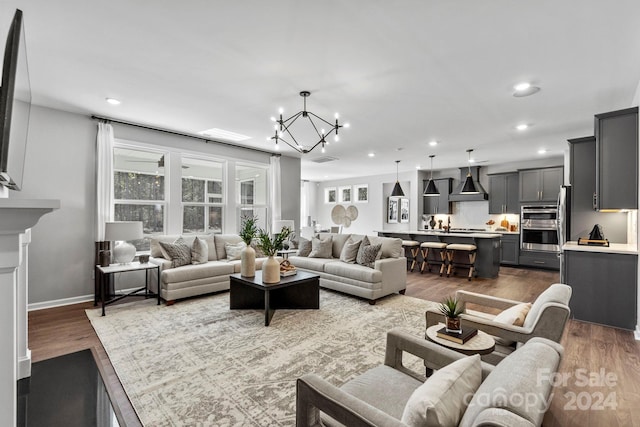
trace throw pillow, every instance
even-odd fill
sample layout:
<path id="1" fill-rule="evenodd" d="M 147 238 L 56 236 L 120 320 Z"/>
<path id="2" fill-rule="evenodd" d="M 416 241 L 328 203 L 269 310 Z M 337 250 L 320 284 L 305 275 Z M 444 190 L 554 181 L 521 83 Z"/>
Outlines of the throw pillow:
<path id="1" fill-rule="evenodd" d="M 411 426 L 457 426 L 462 418 L 472 395 L 476 392 L 482 381 L 482 374 L 480 356 L 476 355 L 460 359 L 438 370 L 413 392 L 406 404 L 401 420 L 405 424 Z"/>
<path id="2" fill-rule="evenodd" d="M 309 240 L 302 237 L 300 237 L 299 240 L 298 247 L 298 251 L 297 255 L 301 257 L 308 257 L 312 249 L 312 242 Z"/>
<path id="3" fill-rule="evenodd" d="M 503 311 L 496 316 L 493 321 L 509 325 L 522 326 L 527 315 L 531 307 L 532 303 L 519 303 Z M 495 337 L 496 343 L 507 346 L 513 345 L 514 341 L 498 337 Z"/>
<path id="4" fill-rule="evenodd" d="M 367 267 L 374 268 L 375 260 L 378 259 L 378 255 L 381 250 L 381 244 L 373 245 L 372 246 L 367 236 L 362 239 L 356 258 L 356 263 Z"/>
<path id="5" fill-rule="evenodd" d="M 311 242 L 312 246 L 312 250 L 308 256 L 310 258 L 332 258 L 332 240 L 331 235 L 323 240 L 318 238 L 314 237 Z"/>
<path id="6" fill-rule="evenodd" d="M 255 239 L 253 239 L 250 245 L 255 251 L 256 258 L 262 258 L 266 257 L 266 256 L 262 250 L 257 244 L 257 240 Z"/>
<path id="7" fill-rule="evenodd" d="M 191 249 L 191 260 L 192 264 L 203 264 L 208 262 L 209 254 L 209 250 L 207 242 L 203 239 L 195 237 Z"/>
<path id="8" fill-rule="evenodd" d="M 225 243 L 225 249 L 227 256 L 227 261 L 236 260 L 240 260 L 242 250 L 246 247 L 246 243 L 242 241 L 234 244 L 229 243 Z"/>
<path id="9" fill-rule="evenodd" d="M 347 263 L 355 263 L 357 256 L 361 243 L 361 241 L 353 241 L 350 237 L 343 247 L 340 256 L 340 260 Z"/>
<path id="10" fill-rule="evenodd" d="M 161 249 L 162 247 L 163 256 L 167 259 L 172 261 L 172 267 L 177 267 L 185 265 L 191 264 L 191 249 L 186 243 L 181 236 L 172 243 L 159 242 Z"/>

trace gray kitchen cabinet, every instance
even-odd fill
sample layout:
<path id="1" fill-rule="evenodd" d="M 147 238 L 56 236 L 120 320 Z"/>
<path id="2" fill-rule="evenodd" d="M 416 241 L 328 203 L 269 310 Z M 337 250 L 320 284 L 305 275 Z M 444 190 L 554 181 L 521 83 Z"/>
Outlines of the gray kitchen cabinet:
<path id="1" fill-rule="evenodd" d="M 550 269 L 559 270 L 560 266 L 560 261 L 557 253 L 553 252 L 532 251 L 520 250 L 519 257 L 519 265 L 526 266 Z"/>
<path id="2" fill-rule="evenodd" d="M 519 175 L 520 202 L 556 202 L 560 188 L 563 183 L 563 167 L 551 167 L 547 168 L 520 170 Z"/>
<path id="3" fill-rule="evenodd" d="M 611 209 L 638 209 L 638 107 L 595 115 L 596 161 L 596 205 L 598 210 Z"/>
<path id="4" fill-rule="evenodd" d="M 516 171 L 510 173 L 506 173 L 489 175 L 489 214 L 519 214 L 519 175 Z"/>
<path id="5" fill-rule="evenodd" d="M 449 195 L 452 190 L 452 178 L 440 178 L 438 179 L 433 179 L 440 194 L 438 197 L 431 197 L 423 196 L 423 214 L 431 215 L 440 214 L 452 214 L 452 204 L 449 200 Z M 423 180 L 423 190 L 427 185 L 429 180 Z"/>
<path id="6" fill-rule="evenodd" d="M 506 265 L 519 265 L 519 234 L 503 234 L 501 238 L 500 257 L 500 263 Z"/>
<path id="7" fill-rule="evenodd" d="M 565 282 L 573 288 L 570 304 L 572 316 L 576 319 L 616 327 L 633 330 L 636 324 L 637 280 L 637 254 L 621 254 L 575 251 L 565 251 Z"/>

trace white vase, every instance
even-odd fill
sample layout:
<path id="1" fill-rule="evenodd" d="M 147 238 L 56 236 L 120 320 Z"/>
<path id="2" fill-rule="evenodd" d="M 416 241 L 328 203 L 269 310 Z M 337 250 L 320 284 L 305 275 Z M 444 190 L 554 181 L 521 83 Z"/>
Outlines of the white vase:
<path id="1" fill-rule="evenodd" d="M 255 263 L 256 253 L 253 247 L 247 245 L 241 252 L 241 276 L 246 277 L 255 277 Z"/>
<path id="2" fill-rule="evenodd" d="M 280 265 L 278 261 L 273 256 L 269 256 L 267 260 L 263 263 L 262 268 L 262 278 L 263 283 L 276 283 L 280 281 Z"/>

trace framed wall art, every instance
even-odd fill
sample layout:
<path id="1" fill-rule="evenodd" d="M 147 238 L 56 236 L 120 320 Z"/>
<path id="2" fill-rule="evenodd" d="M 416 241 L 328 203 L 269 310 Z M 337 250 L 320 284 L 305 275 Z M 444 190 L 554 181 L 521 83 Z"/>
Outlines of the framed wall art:
<path id="1" fill-rule="evenodd" d="M 410 199 L 408 198 L 401 198 L 400 201 L 400 223 L 408 223 L 409 221 L 409 203 Z"/>
<path id="2" fill-rule="evenodd" d="M 360 185 L 354 185 L 353 194 L 353 198 L 356 203 L 367 203 L 368 201 L 368 185 L 366 184 L 362 184 Z"/>
<path id="3" fill-rule="evenodd" d="M 343 187 L 339 187 L 338 191 L 339 195 L 339 202 L 344 203 L 348 203 L 352 202 L 352 190 L 351 186 L 341 186 Z"/>
<path id="4" fill-rule="evenodd" d="M 387 222 L 390 223 L 398 223 L 399 213 L 399 206 L 400 198 L 394 197 L 389 197 L 388 201 L 388 205 Z"/>
<path id="5" fill-rule="evenodd" d="M 325 189 L 325 203 L 336 203 L 337 201 L 337 191 L 335 187 L 328 187 L 326 188 Z"/>

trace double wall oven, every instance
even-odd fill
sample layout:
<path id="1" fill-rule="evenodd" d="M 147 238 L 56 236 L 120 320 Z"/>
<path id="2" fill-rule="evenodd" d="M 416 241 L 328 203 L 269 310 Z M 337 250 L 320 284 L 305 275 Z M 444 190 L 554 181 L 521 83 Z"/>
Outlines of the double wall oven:
<path id="1" fill-rule="evenodd" d="M 554 205 L 521 205 L 521 220 L 520 225 L 521 229 L 520 244 L 521 250 L 539 251 L 546 252 L 559 252 L 558 229 L 559 224 L 558 207 Z"/>

